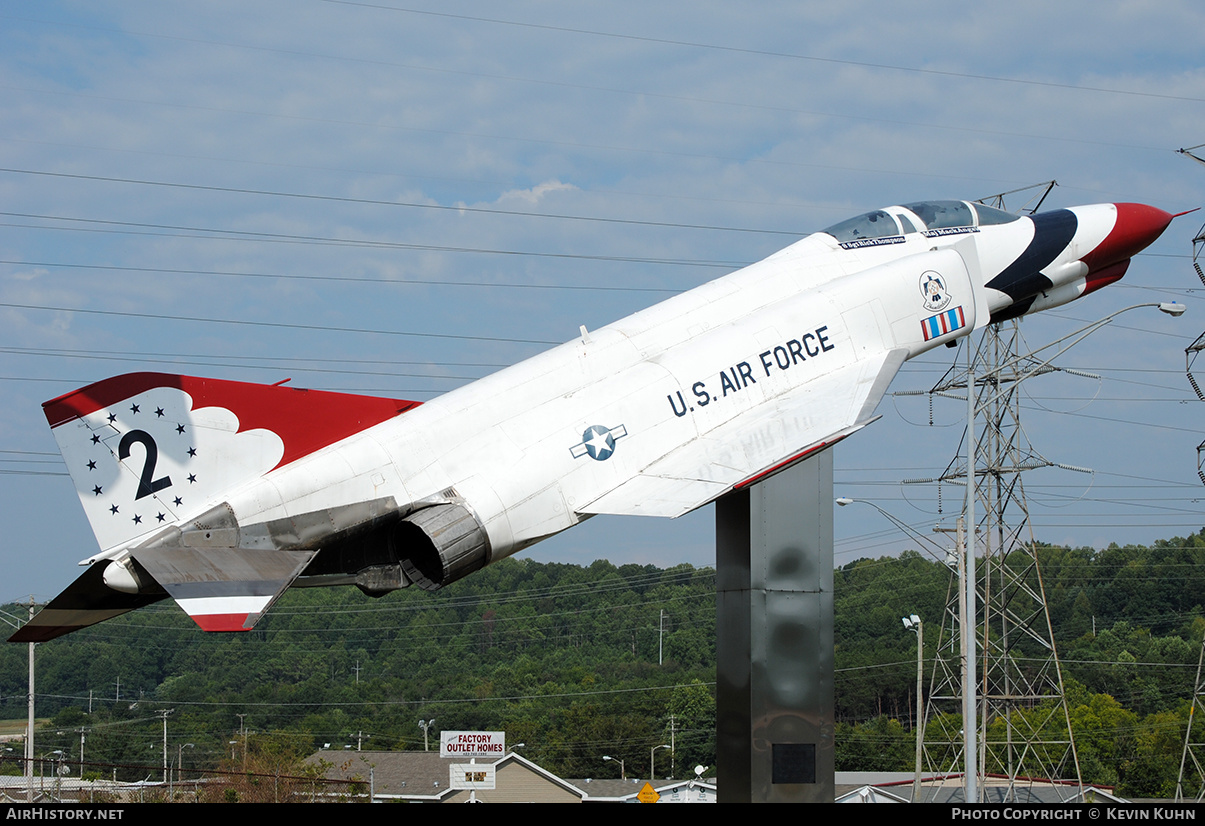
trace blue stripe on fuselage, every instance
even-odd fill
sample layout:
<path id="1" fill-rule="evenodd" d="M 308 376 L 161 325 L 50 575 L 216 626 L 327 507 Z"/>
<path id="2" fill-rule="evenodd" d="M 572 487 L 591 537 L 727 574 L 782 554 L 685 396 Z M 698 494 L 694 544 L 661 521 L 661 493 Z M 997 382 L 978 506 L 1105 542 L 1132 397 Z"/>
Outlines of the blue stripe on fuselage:
<path id="1" fill-rule="evenodd" d="M 1057 210 L 1031 216 L 1035 229 L 1034 237 L 1021 255 L 985 286 L 1009 295 L 1015 301 L 1033 297 L 1052 286 L 1051 280 L 1041 273 L 1067 246 L 1075 235 L 1078 224 L 1075 214 L 1068 210 Z"/>

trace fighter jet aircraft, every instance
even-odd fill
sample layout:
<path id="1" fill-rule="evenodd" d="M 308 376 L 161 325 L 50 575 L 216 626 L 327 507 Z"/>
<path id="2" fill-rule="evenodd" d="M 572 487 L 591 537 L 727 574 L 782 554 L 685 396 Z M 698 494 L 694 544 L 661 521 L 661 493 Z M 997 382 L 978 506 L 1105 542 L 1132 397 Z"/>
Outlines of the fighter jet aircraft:
<path id="1" fill-rule="evenodd" d="M 45 412 L 101 550 L 81 563 L 89 569 L 10 639 L 42 642 L 171 596 L 206 631 L 248 631 L 289 585 L 355 585 L 373 596 L 411 585 L 435 590 L 599 513 L 677 517 L 816 454 L 870 423 L 889 384 L 904 361 L 991 323 L 1066 304 L 1121 278 L 1134 255 L 1159 237 L 1174 216 L 1153 207 L 1123 203 L 1075 207 L 1024 217 L 967 201 L 928 201 L 872 211 L 814 233 L 769 258 L 554 348 L 426 403 L 150 373 L 110 378 L 47 402 Z"/>

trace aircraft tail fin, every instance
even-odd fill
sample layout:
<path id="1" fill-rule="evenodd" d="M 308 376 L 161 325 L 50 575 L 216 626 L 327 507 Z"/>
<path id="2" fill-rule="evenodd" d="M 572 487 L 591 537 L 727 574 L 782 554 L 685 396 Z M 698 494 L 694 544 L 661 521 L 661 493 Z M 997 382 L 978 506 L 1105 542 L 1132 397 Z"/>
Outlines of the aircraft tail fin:
<path id="1" fill-rule="evenodd" d="M 419 402 L 155 373 L 135 373 L 104 380 L 45 403 L 44 410 L 102 553 L 92 559 L 104 558 L 167 526 L 195 516 L 222 499 L 230 489 L 417 406 Z"/>
<path id="2" fill-rule="evenodd" d="M 135 373 L 104 380 L 44 403 L 43 408 L 101 551 L 85 561 L 89 569 L 10 639 L 15 642 L 49 640 L 171 596 L 205 630 L 248 630 L 316 554 L 315 548 L 295 548 L 270 541 L 265 548 L 242 548 L 227 526 L 211 519 L 232 489 L 417 406 L 419 402 L 155 373 Z M 359 511 L 346 518 L 353 528 Z M 314 517 L 332 521 L 330 513 Z"/>

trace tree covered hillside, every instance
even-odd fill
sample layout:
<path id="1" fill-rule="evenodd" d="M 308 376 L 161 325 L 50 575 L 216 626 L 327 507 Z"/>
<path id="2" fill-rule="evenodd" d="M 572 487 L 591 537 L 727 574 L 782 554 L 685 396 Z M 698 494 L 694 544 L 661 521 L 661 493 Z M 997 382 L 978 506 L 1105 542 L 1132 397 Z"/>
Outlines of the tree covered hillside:
<path id="1" fill-rule="evenodd" d="M 647 775 L 649 748 L 673 741 L 674 751 L 658 751 L 658 774 L 689 776 L 695 764 L 714 765 L 714 571 L 684 565 L 668 569 L 597 561 L 588 568 L 511 558 L 433 594 L 410 588 L 373 601 L 353 589 L 294 589 L 247 635 L 205 635 L 168 602 L 38 646 L 38 716 L 51 719 L 38 735 L 38 752 L 62 749 L 78 760 L 79 729 L 86 729 L 86 759 L 93 770 L 140 778 L 162 761 L 162 709 L 174 709 L 168 718 L 169 752 L 187 767 L 211 766 L 241 755 L 242 742 L 271 741 L 277 750 L 301 755 L 321 746 L 384 749 L 423 748 L 420 720 L 435 720 L 433 729 L 506 730 L 509 744 L 525 743 L 522 753 L 564 776 L 618 777 L 618 760 L 602 762 L 602 755 L 625 759 L 628 773 Z M 1065 676 L 1085 779 L 1120 785 L 1127 793 L 1159 794 L 1173 784 L 1205 621 L 1205 532 L 1187 537 L 1103 550 L 1039 547 L 1043 578 Z M 911 550 L 896 557 L 856 560 L 834 572 L 838 767 L 854 769 L 910 769 L 917 638 L 903 629 L 899 617 L 917 613 L 926 620 L 926 659 L 931 661 L 952 579 L 947 566 Z M 24 717 L 26 647 L 0 646 L 0 717 Z"/>

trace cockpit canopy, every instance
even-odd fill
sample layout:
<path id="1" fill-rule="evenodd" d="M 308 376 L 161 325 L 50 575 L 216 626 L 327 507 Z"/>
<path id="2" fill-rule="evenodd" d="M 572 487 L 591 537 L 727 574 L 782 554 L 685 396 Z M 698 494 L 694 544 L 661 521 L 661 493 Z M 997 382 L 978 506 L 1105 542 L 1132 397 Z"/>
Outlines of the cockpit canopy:
<path id="1" fill-rule="evenodd" d="M 977 227 L 1002 224 L 1018 220 L 1019 216 L 992 207 L 965 201 L 937 200 L 918 202 L 872 211 L 841 222 L 822 230 L 843 245 L 857 246 L 876 239 L 895 239 L 902 243 L 904 235 L 919 232 L 929 235 L 943 235 L 955 231 L 973 232 Z"/>

